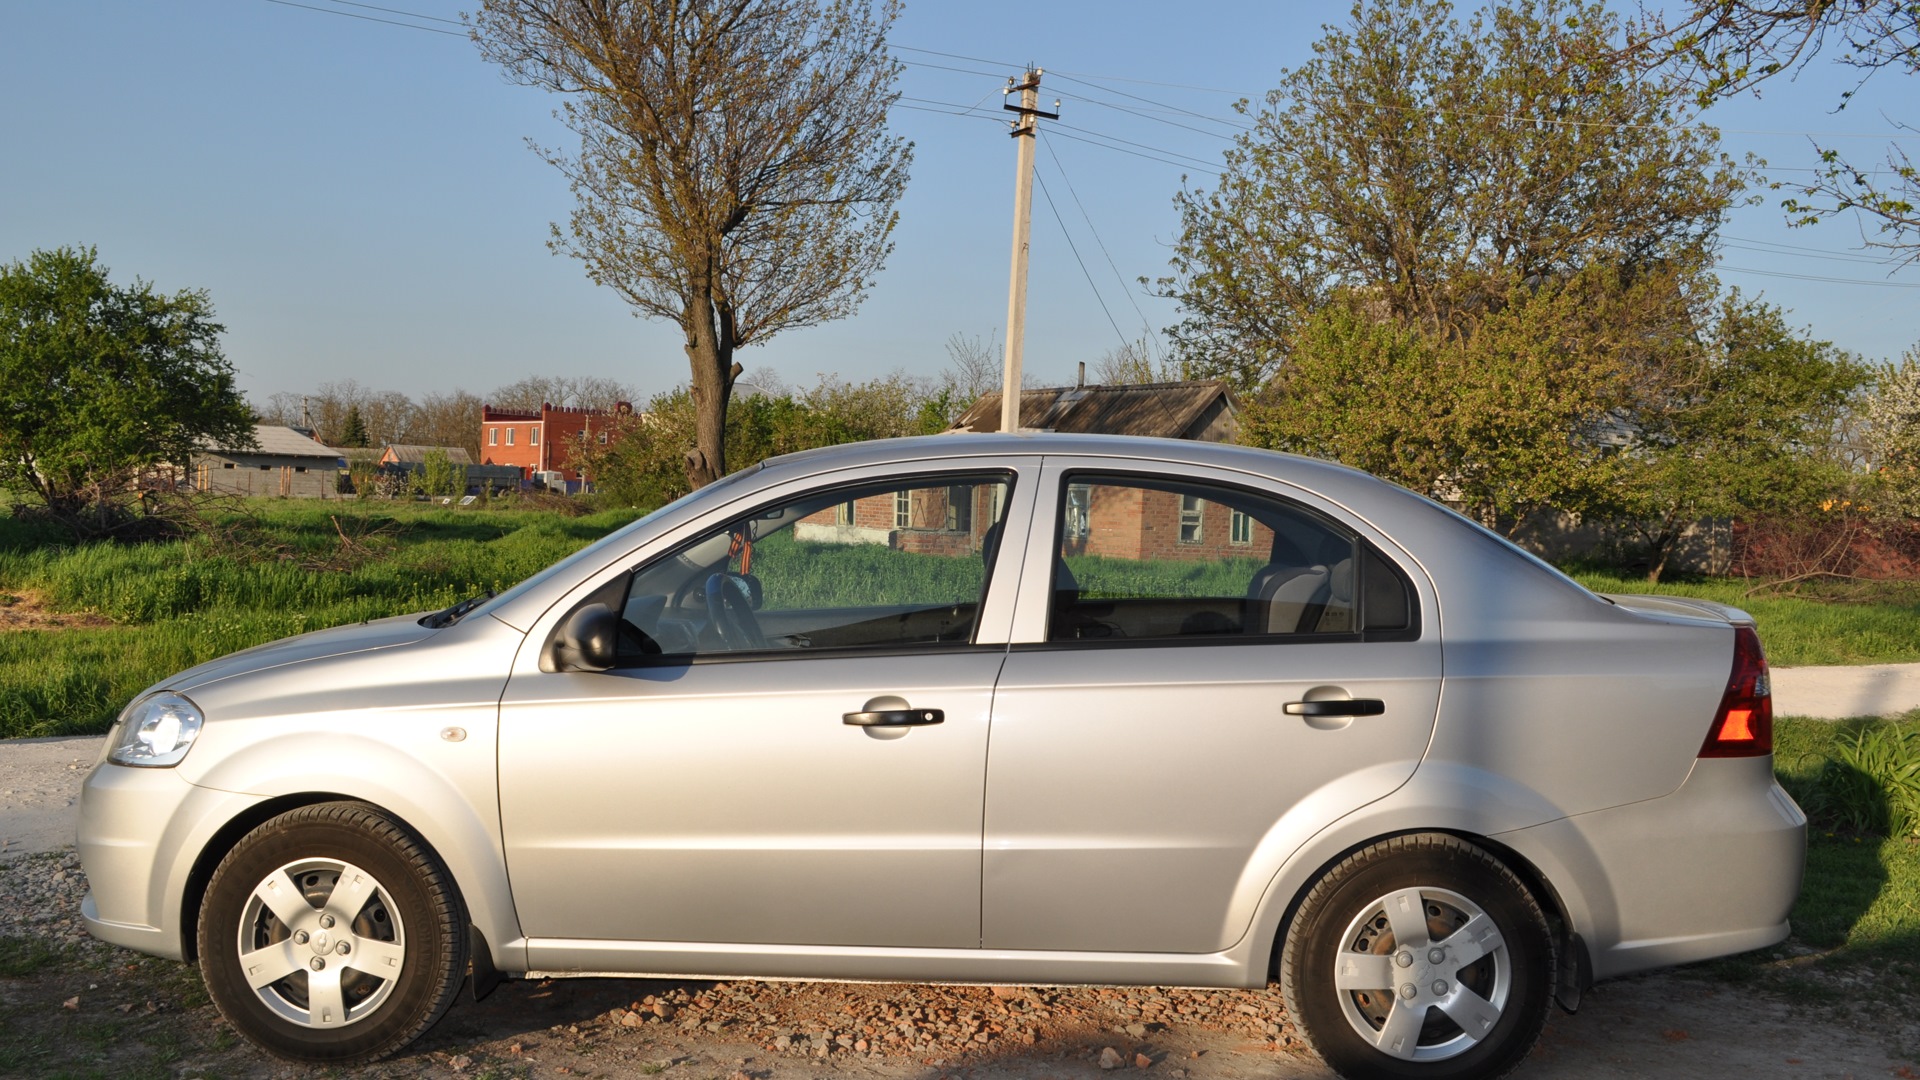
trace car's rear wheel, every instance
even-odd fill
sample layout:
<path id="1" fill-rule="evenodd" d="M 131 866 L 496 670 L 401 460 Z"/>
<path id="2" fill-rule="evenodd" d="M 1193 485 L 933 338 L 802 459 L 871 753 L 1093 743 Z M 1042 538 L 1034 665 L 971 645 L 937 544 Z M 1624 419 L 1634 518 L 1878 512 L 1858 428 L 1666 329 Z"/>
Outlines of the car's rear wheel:
<path id="1" fill-rule="evenodd" d="M 1309 892 L 1289 927 L 1281 956 L 1281 986 L 1290 1014 L 1314 1047 L 1332 1067 L 1348 1078 L 1414 1078 L 1497 1077 L 1519 1064 L 1538 1038 L 1551 1000 L 1555 961 L 1553 936 L 1534 896 L 1508 868 L 1482 848 L 1447 834 L 1416 834 L 1365 847 L 1333 867 Z"/>
<path id="2" fill-rule="evenodd" d="M 199 958 L 209 993 L 222 1013 L 244 1036 L 277 1056 L 308 1063 L 347 1064 L 375 1060 L 400 1050 L 440 1018 L 453 1001 L 465 967 L 464 916 L 445 869 L 415 837 L 369 805 L 329 803 L 300 808 L 271 819 L 244 837 L 222 861 L 209 884 L 198 927 Z"/>

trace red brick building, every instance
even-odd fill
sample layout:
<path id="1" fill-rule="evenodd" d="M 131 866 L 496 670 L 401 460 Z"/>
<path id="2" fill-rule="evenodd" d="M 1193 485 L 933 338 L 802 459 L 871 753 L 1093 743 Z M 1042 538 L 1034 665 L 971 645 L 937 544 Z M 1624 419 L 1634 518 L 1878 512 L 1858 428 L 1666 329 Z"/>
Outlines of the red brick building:
<path id="1" fill-rule="evenodd" d="M 910 489 L 851 500 L 809 516 L 796 523 L 794 538 L 805 541 L 836 543 L 870 543 L 904 551 L 952 556 L 975 554 L 981 550 L 986 532 L 1000 515 L 1005 486 L 985 483 L 948 487 Z"/>
<path id="2" fill-rule="evenodd" d="M 483 404 L 481 441 L 482 464 L 520 467 L 524 478 L 533 479 L 540 473 L 558 473 L 565 483 L 578 483 L 585 479 L 573 466 L 573 448 L 588 442 L 606 443 L 616 430 L 616 417 L 632 414 L 632 405 L 619 401 L 612 410 L 552 406 L 543 402 L 539 413 L 498 410 Z"/>

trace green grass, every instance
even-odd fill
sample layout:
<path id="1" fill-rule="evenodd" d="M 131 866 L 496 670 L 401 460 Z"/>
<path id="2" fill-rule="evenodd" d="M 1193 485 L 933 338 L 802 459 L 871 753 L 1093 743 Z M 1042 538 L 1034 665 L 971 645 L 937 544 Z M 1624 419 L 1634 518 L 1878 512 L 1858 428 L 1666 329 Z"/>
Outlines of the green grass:
<path id="1" fill-rule="evenodd" d="M 1779 666 L 1892 663 L 1920 661 L 1920 589 L 1906 583 L 1891 583 L 1866 590 L 1810 590 L 1804 595 L 1747 595 L 1757 582 L 1729 578 L 1673 581 L 1650 585 L 1641 577 L 1594 570 L 1580 570 L 1572 574 L 1583 585 L 1598 592 L 1656 594 L 1706 599 L 1743 609 L 1754 616 L 1771 664 Z"/>
<path id="2" fill-rule="evenodd" d="M 441 608 L 465 597 L 502 589 L 636 517 L 632 510 L 573 517 L 542 511 L 455 509 L 408 504 L 306 503 L 259 500 L 248 507 L 252 517 L 229 520 L 240 532 L 237 544 L 190 540 L 131 546 L 96 544 L 77 547 L 51 542 L 46 532 L 0 518 L 0 591 L 37 593 L 51 609 L 99 613 L 121 625 L 99 629 L 24 630 L 0 634 L 0 737 L 102 733 L 131 695 L 174 671 L 280 637 L 366 619 Z"/>
<path id="3" fill-rule="evenodd" d="M 1776 721 L 1774 764 L 1783 785 L 1810 814 L 1808 862 L 1801 895 L 1791 915 L 1795 939 L 1815 949 L 1838 949 L 1850 960 L 1920 962 L 1920 841 L 1844 832 L 1823 813 L 1820 780 L 1829 763 L 1838 759 L 1842 743 L 1864 728 L 1920 732 L 1920 712 L 1903 719 L 1833 722 L 1785 717 Z"/>

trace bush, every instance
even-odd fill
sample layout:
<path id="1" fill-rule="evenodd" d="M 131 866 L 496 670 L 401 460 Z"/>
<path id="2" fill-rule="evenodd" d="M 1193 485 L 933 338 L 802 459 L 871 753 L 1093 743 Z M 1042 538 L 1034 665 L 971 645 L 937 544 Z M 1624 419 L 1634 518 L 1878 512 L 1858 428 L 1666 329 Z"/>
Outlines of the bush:
<path id="1" fill-rule="evenodd" d="M 1846 831 L 1906 838 L 1920 836 L 1920 732 L 1885 726 L 1866 727 L 1836 740 L 1831 756 L 1820 772 L 1813 810 L 1817 816 Z"/>

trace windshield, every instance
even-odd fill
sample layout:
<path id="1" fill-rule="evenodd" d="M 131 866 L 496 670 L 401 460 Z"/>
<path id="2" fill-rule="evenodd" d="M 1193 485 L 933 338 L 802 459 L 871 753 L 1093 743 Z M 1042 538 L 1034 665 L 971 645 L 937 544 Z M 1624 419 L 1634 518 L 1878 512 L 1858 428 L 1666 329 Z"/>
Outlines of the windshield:
<path id="1" fill-rule="evenodd" d="M 634 535 L 661 517 L 696 499 L 726 487 L 756 470 L 750 468 L 740 470 L 671 502 L 614 531 L 565 558 L 534 574 L 512 587 L 463 613 L 463 617 L 492 612 L 532 590 L 561 573 L 582 565 L 597 566 L 608 552 L 623 550 L 632 546 Z"/>

